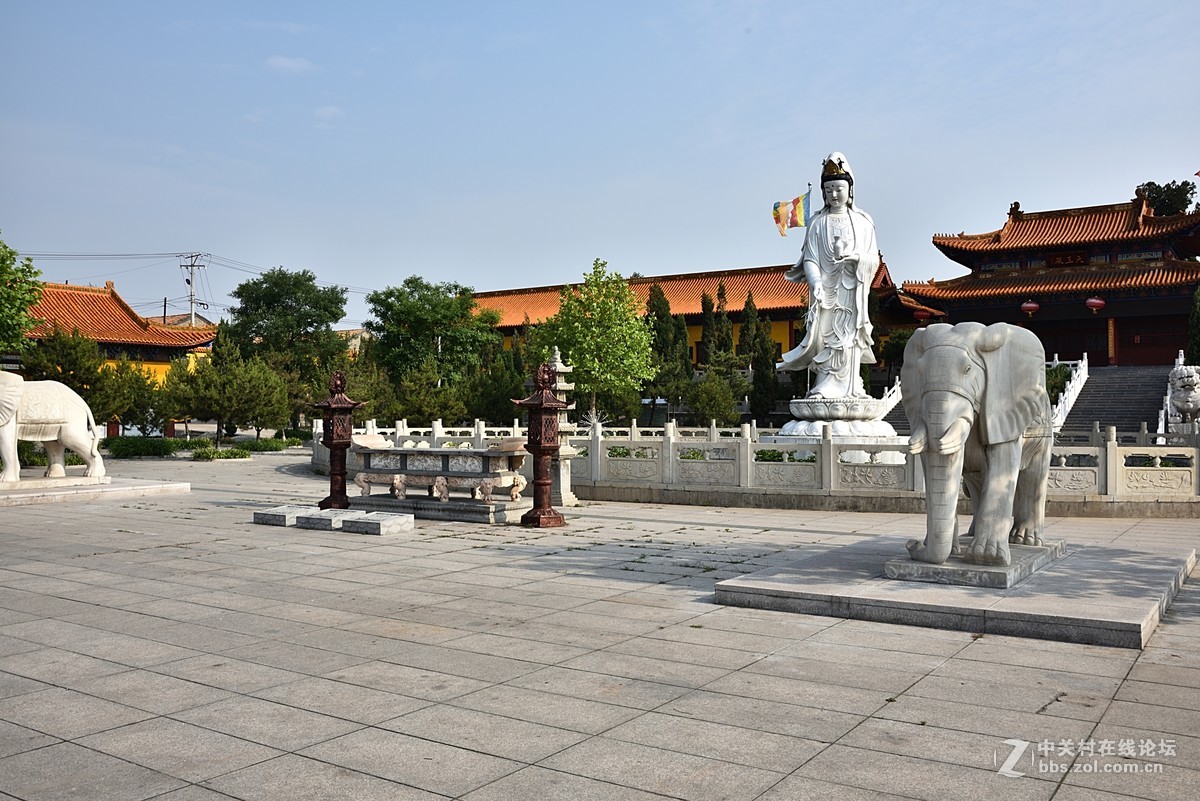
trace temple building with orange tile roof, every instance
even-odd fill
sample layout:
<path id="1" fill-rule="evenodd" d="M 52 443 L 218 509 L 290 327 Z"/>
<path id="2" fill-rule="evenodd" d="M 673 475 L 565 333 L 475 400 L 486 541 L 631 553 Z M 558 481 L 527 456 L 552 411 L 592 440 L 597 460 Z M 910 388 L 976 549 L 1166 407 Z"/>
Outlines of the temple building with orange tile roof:
<path id="1" fill-rule="evenodd" d="M 112 364 L 123 355 L 134 361 L 139 361 L 162 381 L 172 360 L 200 352 L 210 347 L 216 335 L 216 328 L 211 325 L 193 328 L 167 325 L 142 317 L 118 295 L 111 280 L 102 287 L 43 282 L 43 297 L 31 310 L 31 314 L 42 321 L 29 332 L 29 338 L 40 339 L 50 336 L 56 327 L 68 332 L 78 330 L 80 334 L 97 342 L 107 360 Z"/>
<path id="2" fill-rule="evenodd" d="M 688 325 L 690 353 L 695 361 L 701 334 L 701 296 L 706 293 L 715 300 L 721 283 L 725 286 L 727 310 L 734 325 L 735 342 L 740 331 L 740 316 L 749 292 L 753 295 L 754 303 L 760 317 L 769 317 L 777 355 L 795 347 L 799 341 L 798 326 L 802 325 L 808 303 L 808 285 L 785 280 L 784 275 L 793 265 L 788 264 L 751 268 L 645 277 L 631 277 L 626 281 L 644 309 L 651 287 L 657 283 L 668 300 L 672 314 L 685 316 Z M 526 324 L 535 324 L 557 314 L 562 285 L 478 292 L 473 295 L 479 307 L 495 310 L 500 316 L 498 327 L 505 335 L 507 344 L 512 334 Z M 912 312 L 919 307 L 935 318 L 940 312 L 899 296 L 886 265 L 882 260 L 871 285 L 884 317 L 897 319 L 904 325 L 913 326 Z"/>
<path id="3" fill-rule="evenodd" d="M 1048 354 L 1074 360 L 1087 351 L 1091 364 L 1163 365 L 1172 363 L 1178 351 L 1186 347 L 1189 315 L 1200 278 L 1200 211 L 1158 217 L 1140 191 L 1131 202 L 1117 204 L 1025 213 L 1015 201 L 1002 228 L 983 234 L 934 235 L 932 242 L 942 253 L 970 270 L 968 275 L 942 281 L 903 282 L 902 293 L 920 303 L 946 311 L 946 322 L 976 321 L 988 324 L 1001 321 L 1024 325 L 1039 336 Z"/>

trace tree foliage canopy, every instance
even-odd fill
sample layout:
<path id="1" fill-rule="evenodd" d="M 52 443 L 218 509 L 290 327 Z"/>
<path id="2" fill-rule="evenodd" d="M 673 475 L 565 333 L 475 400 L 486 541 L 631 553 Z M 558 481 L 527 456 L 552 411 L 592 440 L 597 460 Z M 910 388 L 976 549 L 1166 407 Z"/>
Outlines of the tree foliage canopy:
<path id="1" fill-rule="evenodd" d="M 38 280 L 40 273 L 29 258 L 19 261 L 19 254 L 0 240 L 0 353 L 19 353 L 30 347 L 32 343 L 26 338 L 26 334 L 38 321 L 29 311 L 41 299 L 42 286 Z"/>
<path id="2" fill-rule="evenodd" d="M 597 396 L 621 401 L 640 391 L 641 382 L 654 376 L 650 328 L 640 314 L 640 304 L 625 280 L 617 272 L 607 270 L 607 262 L 597 259 L 579 287 L 562 287 L 559 312 L 534 329 L 531 346 L 538 362 L 545 361 L 555 346 L 559 347 L 563 360 L 574 368 L 571 378 L 579 394 L 589 399 L 589 415 L 594 419 L 597 412 Z"/>
<path id="3" fill-rule="evenodd" d="M 304 379 L 310 379 L 334 358 L 345 350 L 345 343 L 331 328 L 345 315 L 346 289 L 339 287 L 318 287 L 315 274 L 308 270 L 293 272 L 280 267 L 266 272 L 258 278 L 243 282 L 229 294 L 239 302 L 229 310 L 230 320 L 226 335 L 245 357 L 276 355 L 280 365 L 299 374 Z"/>
<path id="4" fill-rule="evenodd" d="M 1194 182 L 1185 180 L 1181 182 L 1172 181 L 1162 185 L 1152 182 L 1146 182 L 1138 187 L 1148 200 L 1156 216 L 1167 216 L 1187 212 L 1196 194 L 1196 186 Z M 1200 204 L 1197 204 L 1194 210 L 1200 210 Z"/>
<path id="5" fill-rule="evenodd" d="M 378 360 L 394 378 L 413 370 L 424 369 L 425 362 L 431 359 L 443 381 L 456 384 L 478 368 L 488 347 L 500 341 L 500 335 L 495 329 L 500 317 L 494 310 L 479 308 L 469 287 L 451 282 L 432 284 L 417 276 L 409 276 L 401 285 L 370 293 L 366 298 L 374 319 L 367 321 L 366 327 L 376 338 Z"/>
<path id="6" fill-rule="evenodd" d="M 105 360 L 98 344 L 80 333 L 76 328 L 68 332 L 56 325 L 50 336 L 39 339 L 34 347 L 22 357 L 22 371 L 28 380 L 53 380 L 63 383 L 86 398 L 98 380 L 100 370 Z"/>

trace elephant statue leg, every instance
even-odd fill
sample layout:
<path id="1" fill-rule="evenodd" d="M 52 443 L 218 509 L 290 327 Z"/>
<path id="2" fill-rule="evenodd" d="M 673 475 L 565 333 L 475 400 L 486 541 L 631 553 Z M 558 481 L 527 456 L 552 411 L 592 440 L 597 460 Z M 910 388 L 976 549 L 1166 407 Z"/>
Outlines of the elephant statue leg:
<path id="1" fill-rule="evenodd" d="M 49 440 L 42 443 L 47 455 L 47 468 L 44 474 L 45 477 L 58 478 L 65 476 L 65 449 L 61 441 L 55 440 Z"/>
<path id="2" fill-rule="evenodd" d="M 980 498 L 973 511 L 975 536 L 964 557 L 966 561 L 981 564 L 1010 565 L 1009 535 L 1012 527 L 1014 499 L 1021 454 L 1021 443 L 1019 439 L 1013 441 L 1000 443 L 987 447 L 984 457 L 986 462 Z"/>
<path id="3" fill-rule="evenodd" d="M 1024 453 L 1022 457 L 1023 465 L 1017 479 L 1014 507 L 1014 522 L 1009 537 L 1010 543 L 1026 545 L 1043 545 L 1042 535 L 1051 455 L 1051 441 L 1049 437 L 1026 438 Z"/>
<path id="4" fill-rule="evenodd" d="M 16 423 L 14 418 L 0 425 L 0 459 L 3 463 L 3 468 L 0 474 L 0 482 L 18 481 L 20 476 L 17 452 Z"/>

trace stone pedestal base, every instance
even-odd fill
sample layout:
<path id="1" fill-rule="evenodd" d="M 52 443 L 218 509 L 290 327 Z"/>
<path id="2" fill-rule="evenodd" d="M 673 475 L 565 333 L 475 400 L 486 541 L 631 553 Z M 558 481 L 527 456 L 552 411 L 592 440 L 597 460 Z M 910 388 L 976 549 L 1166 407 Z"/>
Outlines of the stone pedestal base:
<path id="1" fill-rule="evenodd" d="M 430 498 L 412 497 L 405 499 L 396 499 L 386 495 L 350 497 L 350 505 L 353 510 L 411 514 L 418 519 L 428 519 L 497 524 L 514 524 L 518 522 L 520 513 L 533 507 L 532 499 L 523 498 L 518 501 L 494 501 L 488 504 L 480 500 L 457 499 L 453 498 L 445 502 Z"/>
<path id="2" fill-rule="evenodd" d="M 569 446 L 560 448 L 559 456 L 552 461 L 551 472 L 551 505 L 556 507 L 560 506 L 567 507 L 579 506 L 580 502 L 571 489 L 571 458 L 576 452 L 574 448 L 569 448 L 570 453 L 563 453 L 568 450 Z"/>
<path id="3" fill-rule="evenodd" d="M 0 491 L 17 490 L 40 490 L 103 485 L 110 484 L 112 480 L 109 476 L 96 477 L 76 476 L 69 476 L 50 478 L 45 477 L 33 478 L 23 478 L 18 481 L 0 482 Z"/>
<path id="4" fill-rule="evenodd" d="M 936 565 L 905 558 L 892 559 L 884 562 L 884 576 L 889 579 L 978 587 L 1007 589 L 1015 586 L 1043 568 L 1066 555 L 1065 540 L 1049 541 L 1043 546 L 1010 545 L 1011 560 L 1009 565 L 981 565 L 966 562 L 961 556 L 953 555 L 944 564 Z M 972 541 L 968 538 L 960 538 L 960 550 L 965 551 L 965 547 Z"/>

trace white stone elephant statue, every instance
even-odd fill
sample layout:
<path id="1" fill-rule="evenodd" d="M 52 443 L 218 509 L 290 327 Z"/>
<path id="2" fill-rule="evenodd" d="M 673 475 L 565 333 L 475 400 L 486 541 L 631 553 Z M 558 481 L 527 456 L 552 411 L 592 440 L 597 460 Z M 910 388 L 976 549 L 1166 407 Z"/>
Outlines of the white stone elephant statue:
<path id="1" fill-rule="evenodd" d="M 17 440 L 42 441 L 48 456 L 47 477 L 65 477 L 65 448 L 69 448 L 83 459 L 87 466 L 85 475 L 96 477 L 105 476 L 105 468 L 98 449 L 100 435 L 89 406 L 80 396 L 68 387 L 56 381 L 27 381 L 13 373 L 0 370 L 0 459 L 3 463 L 0 482 L 18 481 L 20 476 L 17 454 Z"/>
<path id="2" fill-rule="evenodd" d="M 901 376 L 902 403 L 912 426 L 910 453 L 921 454 L 926 486 L 927 527 L 924 541 L 911 540 L 907 547 L 913 559 L 941 565 L 959 547 L 957 505 L 961 487 L 972 502 L 971 541 L 962 557 L 970 563 L 1009 565 L 1011 544 L 1041 545 L 1052 444 L 1051 411 L 1045 380 L 1045 351 L 1039 339 L 1029 330 L 1003 323 L 986 326 L 974 321 L 956 325 L 936 324 L 917 330 L 906 345 Z"/>

